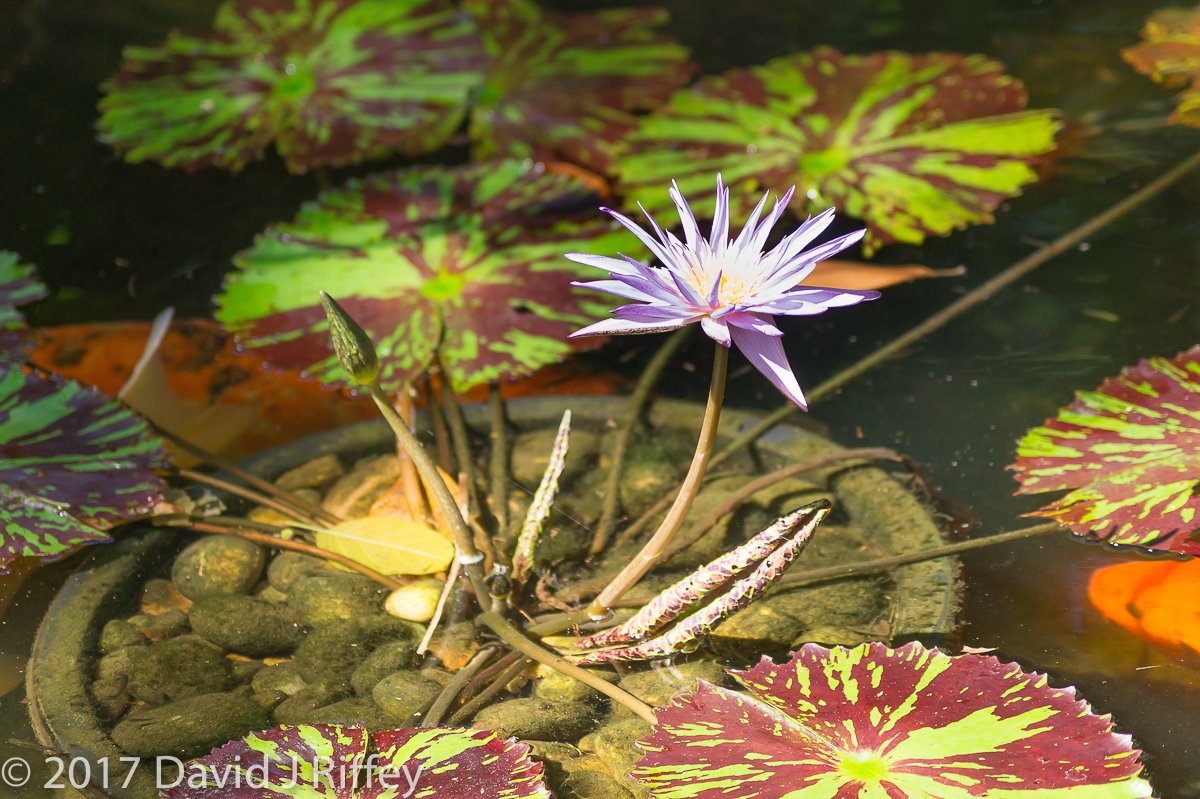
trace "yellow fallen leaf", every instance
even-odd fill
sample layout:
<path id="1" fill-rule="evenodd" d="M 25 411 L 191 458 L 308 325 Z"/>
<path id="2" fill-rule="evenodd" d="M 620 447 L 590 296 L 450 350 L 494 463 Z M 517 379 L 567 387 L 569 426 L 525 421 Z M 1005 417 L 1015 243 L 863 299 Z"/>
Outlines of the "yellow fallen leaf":
<path id="1" fill-rule="evenodd" d="M 422 575 L 444 571 L 450 564 L 455 554 L 454 546 L 435 529 L 424 523 L 408 518 L 381 516 L 368 516 L 345 521 L 316 533 L 316 544 L 323 549 L 349 557 L 384 574 Z"/>

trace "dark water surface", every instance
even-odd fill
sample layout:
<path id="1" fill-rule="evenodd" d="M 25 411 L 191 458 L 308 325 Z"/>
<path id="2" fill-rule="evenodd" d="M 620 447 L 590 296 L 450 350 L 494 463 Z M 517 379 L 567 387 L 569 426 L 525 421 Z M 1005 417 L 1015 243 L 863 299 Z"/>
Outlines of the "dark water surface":
<path id="1" fill-rule="evenodd" d="M 184 315 L 204 315 L 231 257 L 271 220 L 286 219 L 318 189 L 312 177 L 291 177 L 272 159 L 235 176 L 209 171 L 192 176 L 151 166 L 127 166 L 92 139 L 97 85 L 115 69 L 123 43 L 158 43 L 170 26 L 206 26 L 217 3 L 176 0 L 10 0 L 0 13 L 0 247 L 16 250 L 39 266 L 59 295 L 35 310 L 35 324 L 150 317 L 168 303 Z M 1006 206 L 997 222 L 916 248 L 888 247 L 879 260 L 969 267 L 967 277 L 891 289 L 880 302 L 789 325 L 788 347 L 803 384 L 811 386 L 903 331 L 1008 265 L 1095 214 L 1200 147 L 1200 132 L 1161 129 L 1169 94 L 1133 73 L 1117 55 L 1159 3 L 1144 0 L 963 2 L 932 0 L 820 3 L 801 0 L 673 1 L 673 29 L 709 73 L 826 43 L 857 53 L 880 49 L 979 51 L 1000 59 L 1028 85 L 1033 107 L 1057 107 L 1097 128 L 1043 181 Z M 894 446 L 917 458 L 946 499 L 971 509 L 982 533 L 1028 525 L 1018 516 L 1042 504 L 1040 497 L 1011 497 L 1015 483 L 1005 472 L 1017 438 L 1083 389 L 1146 355 L 1169 355 L 1200 342 L 1199 183 L 1199 173 L 892 361 L 814 407 L 810 417 L 844 442 Z M 1200 673 L 1166 660 L 1089 610 L 1084 591 L 1092 569 L 1133 556 L 1053 535 L 967 556 L 968 607 L 964 640 L 1073 684 L 1147 749 L 1152 781 L 1164 797 L 1200 796 Z M 0 657 L 20 661 L 49 593 L 42 583 L 10 614 L 0 638 Z M 3 738 L 30 739 L 18 693 L 0 699 L 0 760 L 12 751 Z M 742 371 L 731 382 L 731 404 L 768 408 L 778 403 L 755 373 Z M 691 349 L 697 370 L 673 372 L 663 384 L 691 397 L 702 396 L 705 347 Z M 600 359 L 606 362 L 641 343 L 617 345 Z"/>

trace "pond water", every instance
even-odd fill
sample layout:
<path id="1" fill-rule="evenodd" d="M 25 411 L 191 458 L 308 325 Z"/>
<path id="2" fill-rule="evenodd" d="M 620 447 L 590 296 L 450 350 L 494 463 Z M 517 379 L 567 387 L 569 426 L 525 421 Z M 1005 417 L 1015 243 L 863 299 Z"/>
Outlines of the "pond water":
<path id="1" fill-rule="evenodd" d="M 857 52 L 887 49 L 983 52 L 1002 61 L 1028 85 L 1032 107 L 1056 107 L 1096 128 L 1044 180 L 1004 206 L 996 222 L 915 247 L 887 247 L 880 261 L 968 267 L 966 277 L 917 283 L 888 290 L 881 301 L 786 326 L 789 354 L 803 385 L 811 386 L 896 336 L 1023 256 L 1088 219 L 1200 148 L 1200 133 L 1161 127 L 1170 106 L 1168 93 L 1132 72 L 1118 56 L 1159 2 L 1148 0 L 962 2 L 949 0 L 676 2 L 670 27 L 708 74 L 826 43 Z M 209 170 L 192 176 L 158 167 L 126 165 L 93 139 L 97 85 L 115 69 L 123 44 L 159 42 L 170 26 L 204 27 L 216 5 L 212 2 L 13 0 L 0 13 L 0 245 L 37 264 L 57 295 L 31 313 L 34 324 L 148 318 L 170 303 L 182 316 L 206 314 L 230 257 L 269 222 L 287 217 L 318 188 L 314 177 L 290 177 L 274 159 L 233 176 Z M 1007 472 L 1017 438 L 1084 389 L 1145 356 L 1174 354 L 1200 341 L 1198 173 L 818 405 L 807 418 L 842 442 L 895 447 L 917 459 L 953 514 L 972 518 L 981 534 L 1015 529 L 1043 498 L 1011 496 L 1015 483 Z M 964 558 L 967 601 L 963 640 L 1072 684 L 1146 749 L 1151 779 L 1163 797 L 1200 796 L 1200 672 L 1157 655 L 1148 645 L 1105 621 L 1087 606 L 1086 582 L 1095 567 L 1139 557 L 1053 535 L 978 551 Z M 0 671 L 19 670 L 40 614 L 68 567 L 60 564 L 36 578 L 0 627 Z M 731 377 L 730 405 L 773 409 L 778 401 L 755 372 L 742 368 Z M 0 758 L 19 751 L 3 741 L 31 738 L 18 691 L 0 699 Z M 671 395 L 702 398 L 704 368 L 679 366 L 661 384 Z M 639 361 L 646 344 L 635 340 L 590 357 L 601 367 Z M 695 346 L 681 362 L 706 363 L 708 349 Z"/>

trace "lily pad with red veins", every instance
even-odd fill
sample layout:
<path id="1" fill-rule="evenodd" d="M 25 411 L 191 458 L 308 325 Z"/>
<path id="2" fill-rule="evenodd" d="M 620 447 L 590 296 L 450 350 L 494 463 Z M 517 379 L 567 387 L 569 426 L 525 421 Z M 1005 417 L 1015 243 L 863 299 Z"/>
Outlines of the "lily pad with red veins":
<path id="1" fill-rule="evenodd" d="M 1053 688 L 1044 675 L 1023 672 L 1019 666 L 978 655 L 949 656 L 914 643 L 895 649 L 876 643 L 829 649 L 808 643 L 782 665 L 765 659 L 750 670 L 730 672 L 747 690 L 740 693 L 702 682 L 695 692 L 658 711 L 654 732 L 641 745 L 648 751 L 632 774 L 657 799 L 779 799 L 804 796 L 844 799 L 927 799 L 931 797 L 977 797 L 983 799 L 1081 799 L 1149 797 L 1152 793 L 1129 737 L 1114 733 L 1110 717 L 1094 715 L 1072 688 Z"/>
<path id="2" fill-rule="evenodd" d="M 438 357 L 457 390 L 529 373 L 569 355 L 568 334 L 608 312 L 600 296 L 569 283 L 592 276 L 562 256 L 572 250 L 611 254 L 637 245 L 595 212 L 596 198 L 578 179 L 515 160 L 449 168 L 427 167 L 383 173 L 347 184 L 304 206 L 293 222 L 274 226 L 234 260 L 240 269 L 228 276 L 217 317 L 273 365 L 303 369 L 323 382 L 344 383 L 345 377 L 329 343 L 318 291 L 329 292 L 374 340 L 381 361 L 380 384 L 390 391 L 421 376 Z"/>
<path id="3" fill-rule="evenodd" d="M 0 368 L 0 574 L 5 572 L 8 564 L 21 557 L 35 557 L 47 561 L 60 559 L 81 545 L 109 541 L 104 531 L 120 523 L 149 513 L 162 498 L 163 485 L 155 470 L 166 465 L 166 457 L 160 441 L 151 434 L 146 423 L 118 402 L 77 383 L 14 365 Z"/>
<path id="4" fill-rule="evenodd" d="M 99 137 L 132 162 L 150 161 L 192 169 L 212 164 L 235 171 L 258 159 L 272 142 L 292 172 L 303 172 L 315 166 L 351 164 L 396 152 L 417 155 L 440 147 L 458 128 L 465 115 L 469 93 L 478 85 L 486 58 L 472 22 L 448 0 L 227 0 L 218 10 L 211 33 L 172 32 L 160 47 L 127 47 L 121 69 L 103 86 Z"/>
<path id="5" fill-rule="evenodd" d="M 389 730 L 370 735 L 365 728 L 351 724 L 285 725 L 237 739 L 183 766 L 187 781 L 164 792 L 165 799 L 381 799 L 411 796 L 427 799 L 551 799 L 542 779 L 542 766 L 528 757 L 529 747 L 512 739 L 502 740 L 488 730 L 444 727 Z"/>
<path id="6" fill-rule="evenodd" d="M 668 20 L 667 11 L 657 7 L 609 9 L 592 13 L 561 13 L 545 10 L 529 0 L 466 0 L 464 7 L 475 19 L 492 60 L 471 114 L 470 130 L 476 159 L 509 157 L 565 160 L 603 173 L 612 166 L 614 145 L 637 124 L 632 112 L 654 109 L 688 81 L 694 70 L 686 48 L 658 29 Z"/>
<path id="7" fill-rule="evenodd" d="M 1192 8 L 1164 8 L 1150 15 L 1141 32 L 1142 43 L 1122 50 L 1122 57 L 1139 72 L 1150 77 L 1155 81 L 1171 87 L 1185 87 L 1179 98 L 1178 107 L 1169 121 L 1200 128 L 1200 6 Z"/>
<path id="8" fill-rule="evenodd" d="M 1079 534 L 1122 544 L 1200 555 L 1200 346 L 1170 358 L 1149 358 L 1104 381 L 1095 391 L 1079 392 L 1075 400 L 1042 426 L 1032 429 L 1018 442 L 1017 462 L 1011 467 L 1021 485 L 1017 494 L 1070 490 L 1064 497 L 1028 515 L 1054 519 Z"/>
<path id="9" fill-rule="evenodd" d="M 991 221 L 998 205 L 1036 179 L 1035 161 L 1053 149 L 1058 123 L 1050 110 L 1026 110 L 1026 89 L 1000 63 L 978 55 L 939 53 L 915 55 L 891 51 L 853 57 L 825 47 L 707 78 L 675 94 L 664 106 L 643 119 L 618 163 L 619 188 L 630 201 L 641 201 L 651 213 L 670 210 L 670 201 L 661 187 L 674 178 L 695 206 L 714 191 L 711 174 L 720 171 L 731 190 L 730 216 L 746 216 L 766 189 L 781 193 L 794 185 L 812 212 L 834 207 L 867 222 L 866 252 L 891 242 L 920 243 L 929 235 L 943 235 L 972 224 Z"/>
<path id="10" fill-rule="evenodd" d="M 47 296 L 47 290 L 37 277 L 33 266 L 21 262 L 18 254 L 8 251 L 0 251 L 0 365 L 19 361 L 23 359 L 21 347 L 26 329 L 25 321 L 18 308 Z"/>

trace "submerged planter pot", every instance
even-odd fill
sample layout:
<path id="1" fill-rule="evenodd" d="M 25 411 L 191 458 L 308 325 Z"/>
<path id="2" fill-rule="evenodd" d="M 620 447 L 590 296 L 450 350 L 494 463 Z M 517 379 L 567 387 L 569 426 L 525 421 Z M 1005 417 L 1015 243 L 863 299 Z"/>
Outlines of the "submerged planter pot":
<path id="1" fill-rule="evenodd" d="M 185 533 L 144 526 L 125 533 L 116 544 L 94 548 L 57 596 L 41 625 L 28 670 L 28 696 L 33 725 L 42 744 L 68 755 L 116 764 L 124 754 L 114 742 L 88 690 L 95 676 L 100 632 L 108 622 L 136 613 L 142 585 L 148 578 L 165 574 L 174 555 L 193 537 Z M 770 596 L 729 620 L 714 634 L 712 649 L 733 659 L 755 658 L 764 651 L 775 653 L 808 639 L 832 645 L 870 639 L 927 640 L 954 633 L 959 601 L 956 561 L 939 559 L 899 567 L 881 576 L 839 581 Z M 945 543 L 924 505 L 886 472 L 860 462 L 830 467 L 778 490 L 761 504 L 792 503 L 798 497 L 832 496 L 837 512 L 791 569 L 794 573 L 843 561 L 918 551 Z M 255 472 L 269 479 L 321 455 L 335 454 L 348 463 L 365 455 L 389 452 L 395 447 L 389 429 L 380 421 L 326 433 L 276 449 L 246 464 Z M 592 431 L 594 442 L 624 410 L 624 400 L 610 398 L 555 398 L 511 402 L 509 418 L 518 431 L 554 430 L 565 407 L 573 410 L 573 431 Z M 757 461 L 763 471 L 842 449 L 833 442 L 795 428 L 778 427 L 756 444 L 754 456 L 731 460 L 721 472 L 734 465 L 740 473 L 728 476 L 712 475 L 714 484 L 744 484 Z M 659 440 L 690 441 L 703 409 L 693 403 L 655 402 L 648 415 Z M 740 522 L 736 514 L 682 555 L 679 571 L 726 545 L 714 536 L 745 537 L 757 531 L 758 519 L 775 507 L 765 507 Z M 148 799 L 156 795 L 153 763 L 144 764 L 125 788 L 110 780 L 109 794 L 120 799 Z M 726 441 L 758 420 L 753 414 L 725 410 L 720 431 Z M 579 491 L 594 494 L 602 471 L 594 464 L 573 477 Z M 468 425 L 482 432 L 488 428 L 488 409 L 466 408 Z M 826 608 L 826 616 L 798 619 L 799 608 Z M 651 493 L 654 489 L 654 469 L 647 470 Z M 703 495 L 693 517 L 703 515 Z M 549 453 L 531 452 L 535 459 Z"/>

